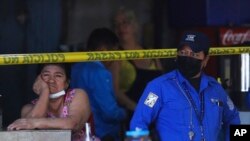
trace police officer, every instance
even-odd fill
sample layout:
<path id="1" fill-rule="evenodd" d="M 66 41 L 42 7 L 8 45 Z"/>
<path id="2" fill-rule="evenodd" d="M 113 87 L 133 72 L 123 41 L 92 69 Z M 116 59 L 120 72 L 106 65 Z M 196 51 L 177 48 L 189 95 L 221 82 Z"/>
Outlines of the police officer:
<path id="1" fill-rule="evenodd" d="M 161 141 L 186 141 L 190 140 L 195 141 L 199 141 L 203 140 L 210 141 L 216 141 L 222 128 L 225 127 L 226 140 L 229 140 L 229 124 L 240 124 L 239 114 L 238 111 L 225 91 L 219 83 L 213 78 L 205 74 L 203 70 L 207 64 L 209 58 L 208 54 L 209 50 L 209 41 L 206 35 L 200 32 L 194 32 L 190 31 L 184 33 L 178 46 L 177 51 L 177 57 L 176 59 L 177 69 L 161 76 L 151 81 L 146 87 L 143 94 L 140 99 L 130 124 L 130 129 L 135 130 L 139 129 L 146 130 L 151 123 L 155 123 L 156 130 L 158 131 Z"/>

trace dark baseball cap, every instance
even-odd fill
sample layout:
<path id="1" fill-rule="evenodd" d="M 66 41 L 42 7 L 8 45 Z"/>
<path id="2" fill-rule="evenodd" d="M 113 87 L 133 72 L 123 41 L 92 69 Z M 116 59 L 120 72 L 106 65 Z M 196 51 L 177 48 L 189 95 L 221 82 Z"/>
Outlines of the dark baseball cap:
<path id="1" fill-rule="evenodd" d="M 188 31 L 184 33 L 181 38 L 179 45 L 177 49 L 179 50 L 180 49 L 185 45 L 189 46 L 192 50 L 194 52 L 199 52 L 204 51 L 205 54 L 208 54 L 210 46 L 209 44 L 209 40 L 207 36 L 204 33 L 200 32 L 192 31 Z"/>

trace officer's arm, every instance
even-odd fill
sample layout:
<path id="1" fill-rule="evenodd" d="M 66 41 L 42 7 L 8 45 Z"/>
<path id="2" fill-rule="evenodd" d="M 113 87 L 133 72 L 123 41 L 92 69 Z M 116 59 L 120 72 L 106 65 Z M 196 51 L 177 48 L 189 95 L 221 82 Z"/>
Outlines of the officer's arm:
<path id="1" fill-rule="evenodd" d="M 230 125 L 235 125 L 240 124 L 240 122 L 239 113 L 237 109 L 233 103 L 229 96 L 226 96 L 225 102 L 224 102 L 225 104 L 223 106 L 224 110 L 223 108 L 223 128 L 225 131 L 225 137 L 226 141 L 229 141 L 230 135 L 230 129 L 229 131 Z"/>
<path id="2" fill-rule="evenodd" d="M 161 87 L 158 85 L 154 83 L 149 83 L 145 89 L 138 103 L 136 108 L 132 119 L 130 123 L 130 128 L 131 130 L 140 129 L 148 129 L 148 126 L 154 121 L 158 114 L 159 110 L 161 106 Z"/>

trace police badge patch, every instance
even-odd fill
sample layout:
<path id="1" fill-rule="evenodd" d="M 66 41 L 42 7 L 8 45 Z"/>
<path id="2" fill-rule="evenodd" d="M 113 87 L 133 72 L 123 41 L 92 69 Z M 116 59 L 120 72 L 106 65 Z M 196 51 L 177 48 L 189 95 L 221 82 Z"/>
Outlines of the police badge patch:
<path id="1" fill-rule="evenodd" d="M 158 98 L 159 97 L 155 94 L 151 92 L 150 92 L 147 97 L 145 101 L 144 100 L 144 104 L 150 107 L 151 109 L 153 107 L 156 102 Z"/>

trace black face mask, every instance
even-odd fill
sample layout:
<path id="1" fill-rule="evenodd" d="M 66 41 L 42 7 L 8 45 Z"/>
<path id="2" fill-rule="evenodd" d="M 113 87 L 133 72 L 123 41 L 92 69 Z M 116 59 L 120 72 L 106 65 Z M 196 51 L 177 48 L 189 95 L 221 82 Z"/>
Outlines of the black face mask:
<path id="1" fill-rule="evenodd" d="M 201 70 L 201 66 L 202 60 L 193 58 L 192 57 L 182 56 L 177 56 L 177 67 L 178 69 L 182 74 L 183 75 L 187 78 L 191 78 L 198 74 Z"/>

